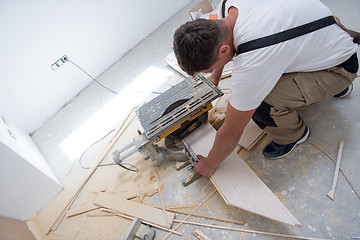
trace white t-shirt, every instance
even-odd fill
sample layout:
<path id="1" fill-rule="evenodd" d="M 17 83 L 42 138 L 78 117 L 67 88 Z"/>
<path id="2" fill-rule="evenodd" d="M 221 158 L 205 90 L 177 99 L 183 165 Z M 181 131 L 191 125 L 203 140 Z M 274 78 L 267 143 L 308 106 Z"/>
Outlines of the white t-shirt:
<path id="1" fill-rule="evenodd" d="M 334 24 L 311 33 L 271 46 L 240 54 L 234 58 L 233 63 L 231 90 L 230 101 L 231 105 L 238 110 L 245 111 L 257 108 L 273 88 L 283 73 L 296 72 L 309 72 L 326 69 L 342 63 L 352 56 L 358 50 L 358 45 L 353 43 L 352 38 L 343 30 L 338 25 Z M 238 17 L 234 29 L 234 44 L 236 49 L 238 45 L 246 42 L 286 30 L 332 15 L 331 11 L 318 0 L 227 0 L 225 11 L 225 16 L 228 16 L 228 10 L 232 5 L 238 9 Z M 221 14 L 221 2 L 218 7 Z"/>

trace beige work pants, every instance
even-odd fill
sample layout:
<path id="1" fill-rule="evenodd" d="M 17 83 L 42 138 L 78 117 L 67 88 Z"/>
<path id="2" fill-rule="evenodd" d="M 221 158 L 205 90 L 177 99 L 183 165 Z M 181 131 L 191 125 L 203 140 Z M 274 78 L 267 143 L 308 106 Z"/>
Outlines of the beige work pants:
<path id="1" fill-rule="evenodd" d="M 310 105 L 322 100 L 333 96 L 340 92 L 350 85 L 353 82 L 357 75 L 349 72 L 340 67 L 334 67 L 329 69 L 315 72 L 304 73 L 306 72 L 284 74 L 279 80 L 273 89 L 264 100 L 264 104 L 269 108 L 269 114 L 274 124 L 265 125 L 264 131 L 272 138 L 274 142 L 283 145 L 294 142 L 301 137 L 305 129 L 305 124 L 303 120 L 298 114 L 296 110 Z"/>

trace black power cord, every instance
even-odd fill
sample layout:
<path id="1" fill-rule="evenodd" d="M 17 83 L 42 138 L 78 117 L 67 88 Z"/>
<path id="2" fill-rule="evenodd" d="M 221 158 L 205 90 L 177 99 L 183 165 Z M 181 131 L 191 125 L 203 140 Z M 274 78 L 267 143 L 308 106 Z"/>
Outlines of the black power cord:
<path id="1" fill-rule="evenodd" d="M 94 81 L 100 85 L 100 86 L 109 91 L 115 94 L 119 94 L 119 93 L 105 86 L 101 83 L 95 78 L 92 76 L 77 64 L 69 59 L 70 58 L 66 56 L 63 61 L 67 61 L 71 63 L 92 79 Z M 146 93 L 161 94 L 161 92 L 151 91 L 153 92 L 136 92 L 130 93 L 128 94 L 142 93 Z"/>
<path id="2" fill-rule="evenodd" d="M 91 167 L 84 167 L 82 163 L 82 158 L 85 153 L 93 146 L 105 138 L 116 129 L 114 128 L 103 137 L 92 144 L 86 149 L 84 151 L 80 157 L 79 160 L 79 164 L 81 168 L 85 169 L 89 169 Z"/>
<path id="3" fill-rule="evenodd" d="M 123 163 L 123 162 L 118 164 L 114 163 L 108 164 L 98 165 L 101 166 L 108 166 L 117 165 L 125 169 L 130 171 L 137 172 L 139 169 L 135 166 L 129 163 Z M 130 167 L 128 167 L 124 166 L 126 165 Z"/>
<path id="4" fill-rule="evenodd" d="M 99 165 L 99 167 L 108 166 L 118 165 L 123 168 L 130 171 L 137 172 L 139 169 L 135 166 L 129 163 L 121 163 L 117 164 L 115 163 L 111 163 L 109 164 L 105 164 Z M 86 169 L 90 169 L 90 167 L 87 167 L 83 166 L 82 162 L 82 158 L 85 153 L 93 146 L 105 138 L 116 129 L 114 128 L 103 137 L 92 144 L 83 152 L 79 159 L 79 164 L 81 168 Z"/>
<path id="5" fill-rule="evenodd" d="M 115 94 L 119 94 L 119 93 L 107 87 L 102 84 L 95 78 L 88 73 L 82 68 L 74 62 L 72 61 L 65 55 L 63 59 L 62 60 L 64 64 L 67 61 L 71 63 L 79 69 L 102 87 L 107 90 Z M 110 164 L 98 165 L 101 166 L 105 166 L 118 165 L 123 168 L 127 170 L 137 172 L 138 170 L 138 168 L 131 164 L 127 163 L 118 163 L 120 164 L 113 163 L 115 164 Z M 85 169 L 89 169 L 91 167 L 84 167 L 81 160 L 84 154 L 93 146 L 105 138 L 112 132 L 116 129 L 114 129 L 109 132 L 103 137 L 89 146 L 82 154 L 79 159 L 79 164 L 81 168 Z M 136 92 L 130 93 L 128 94 L 143 93 L 162 94 L 162 92 L 159 92 L 154 91 L 150 92 Z M 128 167 L 124 166 L 126 165 L 130 167 Z"/>
<path id="6" fill-rule="evenodd" d="M 68 61 L 78 68 L 87 75 L 94 81 L 100 85 L 102 87 L 111 92 L 115 94 L 117 94 L 119 93 L 107 87 L 102 84 L 88 73 L 83 69 L 75 63 L 68 58 L 67 59 Z"/>

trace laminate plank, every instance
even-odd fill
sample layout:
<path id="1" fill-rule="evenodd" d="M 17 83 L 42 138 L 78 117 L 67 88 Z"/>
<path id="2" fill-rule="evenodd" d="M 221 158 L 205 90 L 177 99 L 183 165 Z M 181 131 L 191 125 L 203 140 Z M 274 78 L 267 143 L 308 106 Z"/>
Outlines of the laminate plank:
<path id="1" fill-rule="evenodd" d="M 247 124 L 239 141 L 238 144 L 243 147 L 247 150 L 250 150 L 265 133 L 264 134 L 263 130 L 258 127 L 255 122 L 251 119 L 248 124 Z"/>
<path id="2" fill-rule="evenodd" d="M 331 190 L 327 193 L 327 196 L 332 200 L 334 199 L 336 186 L 339 172 L 342 156 L 342 154 L 344 146 L 344 141 L 341 141 L 339 147 L 337 159 L 336 164 L 334 175 L 332 186 Z"/>
<path id="3" fill-rule="evenodd" d="M 99 209 L 100 207 L 93 204 L 88 204 L 79 208 L 73 209 L 68 210 L 66 214 L 67 219 L 68 218 L 79 215 L 85 213 L 86 213 L 93 210 Z"/>
<path id="4" fill-rule="evenodd" d="M 99 192 L 94 201 L 94 204 L 103 207 L 122 213 L 129 216 L 135 217 L 148 222 L 156 224 L 166 228 L 171 228 L 175 215 L 176 214 L 154 208 L 147 205 L 120 198 L 120 197 L 103 192 Z"/>
<path id="5" fill-rule="evenodd" d="M 203 232 L 198 229 L 195 228 L 192 232 L 192 234 L 198 238 L 200 240 L 212 240 L 207 236 L 203 233 Z"/>
<path id="6" fill-rule="evenodd" d="M 317 238 L 309 237 L 305 237 L 293 235 L 291 235 L 276 233 L 261 231 L 239 228 L 229 227 L 212 224 L 208 224 L 197 222 L 188 221 L 182 220 L 176 220 L 175 218 L 174 222 L 199 226 L 210 228 L 226 230 L 241 232 L 256 234 L 271 236 L 275 236 L 277 237 L 294 239 L 307 240 L 331 240 L 329 239 Z"/>
<path id="7" fill-rule="evenodd" d="M 221 194 L 227 204 L 262 216 L 280 222 L 295 226 L 300 226 L 300 223 L 291 213 L 262 181 L 240 157 L 234 152 L 222 162 L 211 177 L 211 181 Z M 186 138 L 187 142 L 196 153 L 205 156 L 207 156 L 214 142 L 216 131 L 210 124 L 205 124 Z"/>

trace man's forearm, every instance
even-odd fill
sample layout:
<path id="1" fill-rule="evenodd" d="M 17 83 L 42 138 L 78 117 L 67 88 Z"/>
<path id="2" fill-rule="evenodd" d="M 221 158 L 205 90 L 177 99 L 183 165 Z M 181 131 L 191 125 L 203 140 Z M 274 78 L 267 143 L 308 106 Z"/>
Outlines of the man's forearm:
<path id="1" fill-rule="evenodd" d="M 212 166 L 216 168 L 224 159 L 230 155 L 237 145 L 237 143 L 238 143 L 242 133 L 239 135 L 237 132 L 236 134 L 232 131 L 227 130 L 229 129 L 220 128 L 217 133 L 216 136 L 213 146 L 207 157 Z"/>
<path id="2" fill-rule="evenodd" d="M 243 112 L 235 110 L 230 103 L 228 106 L 224 123 L 219 129 L 216 135 L 214 143 L 212 148 L 209 153 L 207 158 L 212 166 L 216 168 L 226 157 L 230 155 L 237 145 L 245 127 L 251 118 L 255 110 L 256 109 L 252 110 Z"/>
<path id="3" fill-rule="evenodd" d="M 255 109 L 247 111 L 239 111 L 234 108 L 229 104 L 227 108 L 225 120 L 223 124 L 217 132 L 213 146 L 209 153 L 207 157 L 201 157 L 194 167 L 194 172 L 202 175 L 208 178 L 212 175 L 220 163 L 228 156 L 229 156 L 236 146 L 240 138 L 247 123 L 248 123 L 255 111 Z"/>

